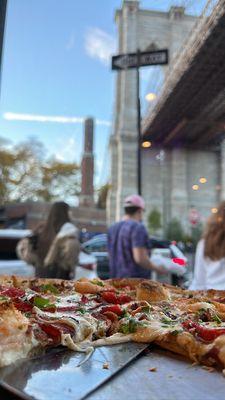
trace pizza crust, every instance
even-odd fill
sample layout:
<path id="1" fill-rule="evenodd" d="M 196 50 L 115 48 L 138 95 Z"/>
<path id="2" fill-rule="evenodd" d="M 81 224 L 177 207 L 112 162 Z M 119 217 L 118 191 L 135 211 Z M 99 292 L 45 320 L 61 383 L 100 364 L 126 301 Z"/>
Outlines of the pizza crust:
<path id="1" fill-rule="evenodd" d="M 167 301 L 170 300 L 170 294 L 168 289 L 158 282 L 153 281 L 149 280 L 143 280 L 137 287 L 137 300 L 144 300 L 149 302 L 150 303 L 155 303 L 163 301 Z"/>
<path id="2" fill-rule="evenodd" d="M 0 367 L 8 365 L 15 362 L 18 358 L 19 359 L 27 357 L 32 348 L 38 344 L 33 337 L 28 331 L 29 321 L 21 312 L 16 309 L 12 303 L 3 302 L 5 303 L 0 304 Z"/>

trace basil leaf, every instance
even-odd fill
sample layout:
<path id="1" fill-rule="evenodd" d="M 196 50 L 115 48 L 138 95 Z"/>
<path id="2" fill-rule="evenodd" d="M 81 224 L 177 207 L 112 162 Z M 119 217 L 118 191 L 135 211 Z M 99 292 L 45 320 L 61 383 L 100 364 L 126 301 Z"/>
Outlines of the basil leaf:
<path id="1" fill-rule="evenodd" d="M 129 332 L 132 333 L 136 332 L 137 324 L 137 322 L 133 319 L 131 318 L 129 321 Z"/>
<path id="2" fill-rule="evenodd" d="M 55 305 L 50 303 L 49 299 L 47 299 L 40 297 L 35 297 L 34 300 L 34 305 L 38 307 L 39 308 L 54 307 L 55 307 Z"/>
<path id="3" fill-rule="evenodd" d="M 138 323 L 134 320 L 136 319 L 131 318 L 127 323 L 121 325 L 120 329 L 120 333 L 121 332 L 125 334 L 137 332 L 136 331 Z"/>
<path id="4" fill-rule="evenodd" d="M 169 318 L 165 316 L 165 317 L 162 318 L 161 321 L 163 324 L 168 324 L 168 325 L 174 322 Z"/>
<path id="5" fill-rule="evenodd" d="M 170 333 L 175 336 L 184 331 L 181 329 L 177 329 L 179 330 L 175 330 Z"/>
<path id="6" fill-rule="evenodd" d="M 104 286 L 103 282 L 102 282 L 98 280 L 94 279 L 93 281 L 92 279 L 92 283 L 102 287 L 104 287 Z"/>
<path id="7" fill-rule="evenodd" d="M 126 324 L 121 325 L 120 329 L 118 330 L 124 334 L 128 334 L 129 332 L 129 324 L 128 323 Z"/>
<path id="8" fill-rule="evenodd" d="M 86 309 L 80 308 L 76 310 L 82 314 L 84 314 L 88 311 L 84 310 Z"/>
<path id="9" fill-rule="evenodd" d="M 59 292 L 57 288 L 52 284 L 44 284 L 46 285 L 41 285 L 41 291 L 48 292 L 50 292 L 54 294 L 59 294 Z"/>
<path id="10" fill-rule="evenodd" d="M 150 312 L 150 306 L 144 306 L 142 309 L 143 312 L 148 313 Z"/>
<path id="11" fill-rule="evenodd" d="M 31 317 L 31 312 L 25 312 L 25 316 L 28 318 Z"/>
<path id="12" fill-rule="evenodd" d="M 213 319 L 213 321 L 217 322 L 219 324 L 223 323 L 222 322 L 222 321 L 217 314 L 215 314 L 212 319 Z"/>
<path id="13" fill-rule="evenodd" d="M 4 296 L 0 296 L 0 301 L 5 301 L 9 300 L 9 297 Z"/>

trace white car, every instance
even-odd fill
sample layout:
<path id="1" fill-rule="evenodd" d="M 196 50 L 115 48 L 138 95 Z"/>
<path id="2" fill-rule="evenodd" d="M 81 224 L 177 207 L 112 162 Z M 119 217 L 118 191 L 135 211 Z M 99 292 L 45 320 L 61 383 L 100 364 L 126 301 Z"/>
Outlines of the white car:
<path id="1" fill-rule="evenodd" d="M 0 275 L 11 275 L 34 276 L 34 267 L 21 260 L 18 259 L 16 252 L 16 246 L 19 240 L 31 234 L 31 231 L 26 229 L 0 229 Z M 97 260 L 93 255 L 81 251 L 79 257 L 79 265 L 75 267 L 75 273 L 76 279 L 83 277 L 90 279 L 97 278 L 96 270 Z"/>

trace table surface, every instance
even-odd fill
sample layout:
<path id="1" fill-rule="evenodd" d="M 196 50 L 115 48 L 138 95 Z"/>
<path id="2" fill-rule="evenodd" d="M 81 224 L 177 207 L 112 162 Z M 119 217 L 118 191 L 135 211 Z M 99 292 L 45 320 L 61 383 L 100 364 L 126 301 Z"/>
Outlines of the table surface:
<path id="1" fill-rule="evenodd" d="M 51 354 L 41 360 L 31 360 L 23 362 L 18 368 L 13 370 L 13 367 L 7 367 L 6 374 L 0 378 L 20 390 L 26 395 L 42 400 L 48 400 L 52 398 L 56 400 L 73 400 L 77 399 L 96 400 L 167 400 L 225 400 L 225 378 L 221 371 L 210 372 L 201 366 L 194 366 L 187 360 L 180 356 L 153 346 L 132 361 L 109 380 L 89 395 L 84 397 L 85 388 L 91 383 L 96 383 L 99 378 L 109 379 L 111 373 L 119 368 L 121 344 L 117 348 L 113 346 L 110 348 L 104 347 L 95 352 L 90 360 L 81 369 L 76 367 L 79 354 L 66 351 Z M 109 369 L 103 369 L 103 363 L 109 361 L 110 357 Z M 149 371 L 154 367 L 157 371 Z"/>
<path id="2" fill-rule="evenodd" d="M 141 356 L 122 370 L 107 383 L 102 386 L 85 399 L 88 400 L 113 400 L 117 399 L 124 400 L 203 400 L 225 400 L 225 378 L 221 371 L 216 371 L 210 372 L 203 367 L 198 365 L 194 366 L 181 356 L 175 355 L 170 352 L 156 348 L 152 348 L 147 355 Z M 151 368 L 156 368 L 155 372 L 150 371 Z"/>

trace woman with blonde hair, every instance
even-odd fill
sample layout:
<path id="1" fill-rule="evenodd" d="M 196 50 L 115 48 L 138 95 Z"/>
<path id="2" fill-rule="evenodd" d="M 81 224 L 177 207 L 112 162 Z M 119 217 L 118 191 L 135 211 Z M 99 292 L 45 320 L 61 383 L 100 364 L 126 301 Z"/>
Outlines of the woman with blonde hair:
<path id="1" fill-rule="evenodd" d="M 190 288 L 195 290 L 214 289 L 218 289 L 220 290 L 225 289 L 225 201 L 222 201 L 218 207 L 217 212 L 210 217 L 207 224 L 202 238 L 197 245 L 194 272 L 194 278 Z"/>
<path id="2" fill-rule="evenodd" d="M 69 207 L 67 203 L 63 202 L 57 202 L 52 205 L 46 222 L 35 229 L 30 237 L 25 238 L 20 241 L 17 246 L 17 253 L 20 258 L 30 264 L 34 265 L 36 276 L 41 277 L 50 278 L 69 279 L 74 278 L 75 267 L 78 263 L 78 259 L 80 250 L 80 246 L 78 237 L 79 235 L 78 229 L 71 223 L 69 215 Z"/>

